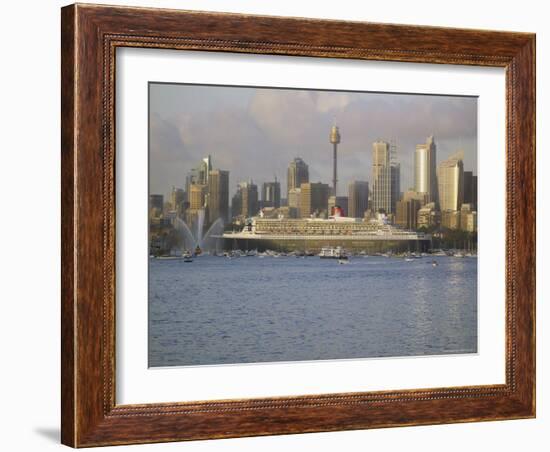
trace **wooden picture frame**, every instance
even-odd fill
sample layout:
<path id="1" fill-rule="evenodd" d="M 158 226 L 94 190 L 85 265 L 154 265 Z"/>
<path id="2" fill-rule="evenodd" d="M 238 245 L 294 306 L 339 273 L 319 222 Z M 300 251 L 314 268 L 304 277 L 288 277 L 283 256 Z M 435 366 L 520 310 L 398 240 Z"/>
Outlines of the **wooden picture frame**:
<path id="1" fill-rule="evenodd" d="M 344 430 L 397 426 L 528 418 L 535 417 L 535 34 L 227 14 L 75 4 L 62 8 L 62 369 L 62 443 L 76 447 Z M 115 104 L 115 50 L 119 47 L 136 47 L 226 52 L 503 67 L 506 73 L 506 181 L 506 383 L 501 385 L 461 387 L 200 402 L 181 402 L 123 406 L 115 404 Z"/>

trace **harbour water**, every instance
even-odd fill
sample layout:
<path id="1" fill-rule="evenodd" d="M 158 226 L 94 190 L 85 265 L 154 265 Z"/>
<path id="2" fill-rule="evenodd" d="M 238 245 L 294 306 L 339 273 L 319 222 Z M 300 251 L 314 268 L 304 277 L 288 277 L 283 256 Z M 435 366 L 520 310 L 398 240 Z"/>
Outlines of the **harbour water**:
<path id="1" fill-rule="evenodd" d="M 335 260 L 312 257 L 232 257 L 201 256 L 188 263 L 178 260 L 149 259 L 149 367 L 177 366 L 366 358 L 477 353 L 477 258 L 437 256 L 406 261 L 402 258 L 388 258 L 380 256 L 352 257 L 348 265 L 341 265 Z"/>

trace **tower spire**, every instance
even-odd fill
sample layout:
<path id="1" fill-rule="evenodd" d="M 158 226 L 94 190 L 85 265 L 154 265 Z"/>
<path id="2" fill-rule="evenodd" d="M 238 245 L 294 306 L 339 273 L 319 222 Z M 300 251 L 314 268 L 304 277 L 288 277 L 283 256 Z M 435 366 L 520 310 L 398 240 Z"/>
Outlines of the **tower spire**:
<path id="1" fill-rule="evenodd" d="M 331 129 L 329 140 L 333 145 L 333 195 L 337 197 L 337 147 L 341 140 L 341 136 L 340 135 L 338 126 L 333 125 Z"/>

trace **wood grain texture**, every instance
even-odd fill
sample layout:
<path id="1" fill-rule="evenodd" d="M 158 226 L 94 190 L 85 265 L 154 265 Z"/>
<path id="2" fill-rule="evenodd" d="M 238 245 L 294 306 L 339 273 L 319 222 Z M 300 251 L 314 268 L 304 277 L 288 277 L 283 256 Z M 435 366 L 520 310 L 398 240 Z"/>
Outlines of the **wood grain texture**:
<path id="1" fill-rule="evenodd" d="M 75 444 L 74 429 L 76 388 L 74 384 L 75 370 L 74 354 L 75 336 L 75 325 L 74 318 L 76 311 L 74 304 L 74 258 L 73 254 L 75 249 L 74 230 L 75 219 L 74 214 L 74 154 L 76 147 L 74 141 L 75 117 L 74 98 L 75 66 L 74 51 L 75 47 L 74 8 L 67 8 L 62 10 L 62 20 L 61 39 L 62 43 L 61 58 L 62 81 L 61 86 L 62 97 L 61 102 L 62 117 L 61 144 L 61 172 L 62 176 L 61 187 L 61 228 L 61 254 L 62 258 L 61 287 L 62 316 L 61 323 L 61 388 L 62 392 L 61 407 L 63 418 L 61 433 L 61 439 L 64 444 Z"/>
<path id="2" fill-rule="evenodd" d="M 62 9 L 62 443 L 76 447 L 352 429 L 534 417 L 535 410 L 535 36 L 531 34 L 411 26 L 116 7 L 77 4 Z M 409 390 L 202 402 L 119 406 L 115 402 L 115 144 L 114 99 L 116 47 L 140 47 L 433 63 L 506 67 L 507 142 L 506 157 L 507 172 L 506 257 L 506 385 Z"/>

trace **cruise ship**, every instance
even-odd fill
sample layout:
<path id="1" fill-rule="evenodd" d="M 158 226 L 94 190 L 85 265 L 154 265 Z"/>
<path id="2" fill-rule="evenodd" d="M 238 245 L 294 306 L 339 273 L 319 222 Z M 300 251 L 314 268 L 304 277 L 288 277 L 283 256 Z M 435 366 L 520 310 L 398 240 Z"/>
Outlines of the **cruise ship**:
<path id="1" fill-rule="evenodd" d="M 424 251 L 430 247 L 431 238 L 429 234 L 402 229 L 386 223 L 384 216 L 370 220 L 338 216 L 332 216 L 327 219 L 313 218 L 294 219 L 290 218 L 265 218 L 261 216 L 249 218 L 241 231 L 224 233 L 220 238 L 224 238 L 224 249 L 246 249 L 289 251 L 319 252 L 323 247 L 340 247 L 355 252 L 363 251 L 371 253 L 392 251 L 396 252 L 409 251 Z"/>

